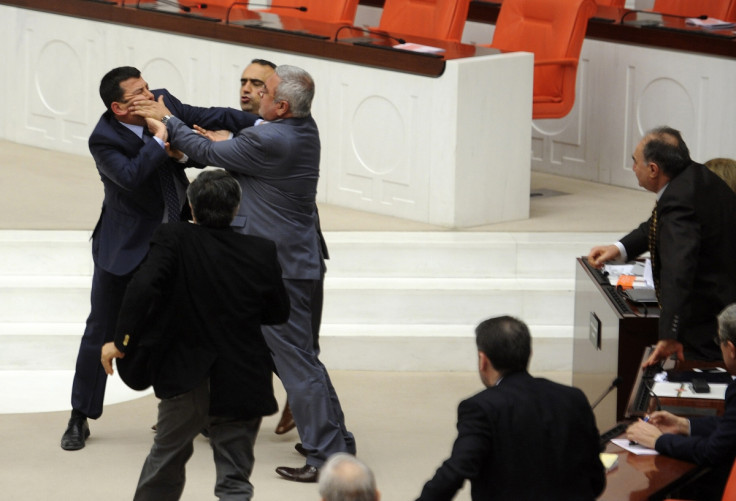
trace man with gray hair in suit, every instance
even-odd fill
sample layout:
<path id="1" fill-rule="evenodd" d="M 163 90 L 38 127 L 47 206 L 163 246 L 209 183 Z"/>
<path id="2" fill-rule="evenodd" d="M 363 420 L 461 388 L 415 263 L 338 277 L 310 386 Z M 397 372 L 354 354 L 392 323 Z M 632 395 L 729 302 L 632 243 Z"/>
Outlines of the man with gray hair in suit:
<path id="1" fill-rule="evenodd" d="M 319 174 L 320 142 L 317 125 L 311 115 L 311 105 L 315 87 L 312 77 L 301 68 L 282 64 L 268 80 L 261 91 L 260 115 L 266 121 L 257 126 L 242 130 L 231 141 L 213 142 L 194 132 L 177 118 L 167 115 L 161 121 L 147 120 L 152 131 L 197 162 L 225 168 L 239 181 L 243 191 L 242 203 L 233 223 L 236 231 L 275 240 L 291 305 L 289 321 L 285 325 L 263 327 L 263 332 L 289 401 L 306 456 L 306 464 L 301 468 L 279 467 L 275 470 L 286 479 L 301 482 L 317 482 L 318 470 L 330 455 L 339 452 L 356 453 L 355 438 L 345 427 L 342 409 L 326 369 L 320 361 L 312 339 L 312 305 L 324 268 L 317 227 L 316 192 Z"/>
<path id="2" fill-rule="evenodd" d="M 374 475 L 369 467 L 352 455 L 343 453 L 337 453 L 330 457 L 320 471 L 319 488 L 319 493 L 322 497 L 322 501 L 380 501 L 380 493 L 377 489 Z"/>

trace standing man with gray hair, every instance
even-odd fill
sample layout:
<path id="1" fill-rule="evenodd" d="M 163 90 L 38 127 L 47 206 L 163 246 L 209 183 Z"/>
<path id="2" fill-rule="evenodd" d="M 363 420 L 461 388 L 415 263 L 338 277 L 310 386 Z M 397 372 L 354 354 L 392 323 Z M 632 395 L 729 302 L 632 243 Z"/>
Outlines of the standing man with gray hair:
<path id="1" fill-rule="evenodd" d="M 721 499 L 727 476 L 736 457 L 736 381 L 732 381 L 726 389 L 724 414 L 719 417 L 711 416 L 689 419 L 677 416 L 666 411 L 658 411 L 651 414 L 647 423 L 640 419 L 627 429 L 627 438 L 649 448 L 656 449 L 659 453 L 701 465 L 713 467 L 713 472 L 707 476 L 707 480 L 697 482 L 698 486 L 693 486 L 693 493 L 697 494 L 697 499 Z M 715 342 L 720 349 L 726 368 L 731 375 L 736 375 L 736 304 L 730 304 L 717 317 L 719 329 Z M 684 492 L 677 495 L 691 498 L 691 494 Z"/>
<path id="2" fill-rule="evenodd" d="M 377 489 L 374 475 L 369 467 L 352 455 L 343 453 L 337 453 L 330 457 L 320 471 L 319 488 L 319 493 L 322 497 L 322 501 L 380 501 L 380 493 Z"/>
<path id="3" fill-rule="evenodd" d="M 291 307 L 289 321 L 285 325 L 264 327 L 263 331 L 288 398 L 307 457 L 303 468 L 278 467 L 276 471 L 286 479 L 301 482 L 317 482 L 319 469 L 329 456 L 337 452 L 356 453 L 355 438 L 346 428 L 340 403 L 326 369 L 313 346 L 312 328 L 313 304 L 324 268 L 317 227 L 316 191 L 319 174 L 320 144 L 318 129 L 310 111 L 314 92 L 314 83 L 308 72 L 294 66 L 280 65 L 261 91 L 260 115 L 267 122 L 241 131 L 230 141 L 212 142 L 191 130 L 177 118 L 168 115 L 161 121 L 147 120 L 157 136 L 168 139 L 174 147 L 201 163 L 222 167 L 233 173 L 243 189 L 243 201 L 233 224 L 242 233 L 271 239 L 276 242 Z"/>

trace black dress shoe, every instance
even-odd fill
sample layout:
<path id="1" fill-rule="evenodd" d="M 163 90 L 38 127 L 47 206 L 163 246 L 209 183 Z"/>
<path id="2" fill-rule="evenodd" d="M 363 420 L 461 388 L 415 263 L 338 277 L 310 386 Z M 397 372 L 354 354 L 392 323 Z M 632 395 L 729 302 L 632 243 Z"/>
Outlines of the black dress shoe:
<path id="1" fill-rule="evenodd" d="M 302 443 L 296 443 L 295 448 L 296 451 L 300 454 L 305 457 L 307 457 L 309 453 L 308 452 L 303 446 Z"/>
<path id="2" fill-rule="evenodd" d="M 85 447 L 85 440 L 91 435 L 86 417 L 82 417 L 72 416 L 68 422 L 68 426 L 61 439 L 61 448 L 65 450 L 79 450 Z"/>
<path id="3" fill-rule="evenodd" d="M 318 482 L 319 472 L 316 467 L 309 465 L 305 465 L 304 467 L 298 468 L 294 468 L 281 466 L 276 468 L 276 472 L 287 480 L 306 483 L 314 483 Z"/>

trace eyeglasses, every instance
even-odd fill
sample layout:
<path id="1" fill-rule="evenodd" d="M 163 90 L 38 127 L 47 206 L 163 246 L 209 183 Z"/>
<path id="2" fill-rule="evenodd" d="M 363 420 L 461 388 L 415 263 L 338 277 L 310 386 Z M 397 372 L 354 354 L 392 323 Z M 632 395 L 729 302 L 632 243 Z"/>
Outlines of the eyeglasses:
<path id="1" fill-rule="evenodd" d="M 720 347 L 725 341 L 720 338 L 719 336 L 715 336 L 713 339 L 713 341 L 716 345 Z"/>

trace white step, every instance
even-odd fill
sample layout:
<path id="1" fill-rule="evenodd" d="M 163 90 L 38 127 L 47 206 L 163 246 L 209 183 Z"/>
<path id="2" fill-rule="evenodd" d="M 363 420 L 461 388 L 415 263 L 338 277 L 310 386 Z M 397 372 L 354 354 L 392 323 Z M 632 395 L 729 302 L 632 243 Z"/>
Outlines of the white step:
<path id="1" fill-rule="evenodd" d="M 474 339 L 475 324 L 490 316 L 508 314 L 517 316 L 529 323 L 533 336 L 532 372 L 570 372 L 572 363 L 574 260 L 595 244 L 614 241 L 619 235 L 606 233 L 513 233 L 449 232 L 425 233 L 373 232 L 327 232 L 326 237 L 331 255 L 325 287 L 325 300 L 321 339 L 321 359 L 329 369 L 394 371 L 475 370 L 477 361 Z M 78 346 L 89 310 L 92 264 L 88 231 L 0 231 L 0 384 L 13 385 L 15 397 L 0 405 L 0 412 L 20 412 L 66 410 Z M 106 403 L 125 400 L 141 395 L 128 389 L 115 377 L 110 380 Z"/>
<path id="2" fill-rule="evenodd" d="M 605 233 L 500 233 L 446 232 L 426 233 L 368 232 L 333 232 L 325 234 L 331 253 L 326 285 L 322 338 L 337 349 L 335 356 L 325 351 L 322 356 L 337 360 L 343 368 L 371 368 L 369 359 L 363 364 L 341 347 L 366 340 L 379 343 L 413 342 L 421 366 L 451 369 L 459 367 L 440 352 L 436 355 L 429 344 L 447 341 L 466 343 L 476 322 L 494 315 L 512 314 L 535 326 L 534 336 L 542 334 L 546 344 L 560 343 L 571 345 L 573 313 L 574 259 L 595 244 L 612 240 L 617 236 Z M 54 368 L 69 368 L 69 353 L 75 351 L 88 314 L 92 264 L 89 249 L 89 232 L 39 231 L 6 231 L 0 234 L 0 340 L 6 348 L 0 356 L 0 369 L 50 366 Z M 36 349 L 43 350 L 47 343 L 54 343 L 54 350 L 44 350 L 43 365 L 29 359 Z M 390 357 L 375 357 L 377 365 L 385 365 Z"/>

